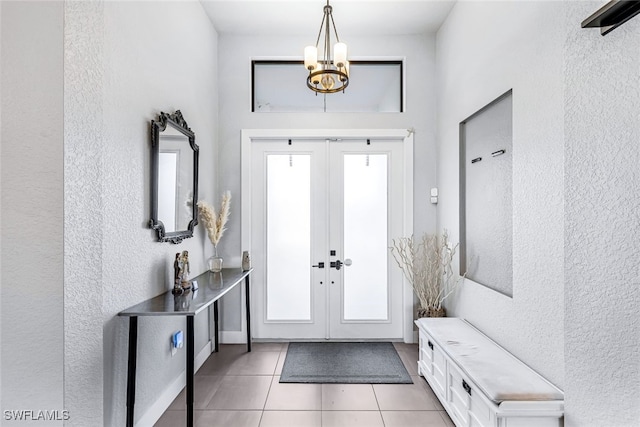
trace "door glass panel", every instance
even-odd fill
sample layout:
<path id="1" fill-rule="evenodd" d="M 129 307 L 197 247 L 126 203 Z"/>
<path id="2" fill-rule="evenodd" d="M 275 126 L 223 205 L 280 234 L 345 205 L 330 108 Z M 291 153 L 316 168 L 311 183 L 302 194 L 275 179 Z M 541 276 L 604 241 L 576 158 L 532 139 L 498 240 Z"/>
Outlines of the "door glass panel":
<path id="1" fill-rule="evenodd" d="M 311 156 L 307 154 L 272 154 L 267 156 L 267 290 L 267 320 L 311 320 L 311 173 Z"/>
<path id="2" fill-rule="evenodd" d="M 343 310 L 344 320 L 386 320 L 388 316 L 388 172 L 388 154 L 344 154 L 344 257 L 353 261 L 352 265 L 344 268 Z"/>

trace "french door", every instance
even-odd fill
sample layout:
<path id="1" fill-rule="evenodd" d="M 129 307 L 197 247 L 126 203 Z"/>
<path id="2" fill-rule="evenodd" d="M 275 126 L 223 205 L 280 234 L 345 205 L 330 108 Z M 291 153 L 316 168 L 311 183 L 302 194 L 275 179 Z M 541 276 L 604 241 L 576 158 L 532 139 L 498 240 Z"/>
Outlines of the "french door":
<path id="1" fill-rule="evenodd" d="M 389 250 L 392 238 L 403 235 L 404 206 L 403 177 L 403 140 L 296 140 L 254 140 L 251 144 L 251 237 L 254 291 L 254 337 L 259 338 L 300 339 L 382 339 L 403 338 L 403 282 L 400 270 L 395 266 Z"/>

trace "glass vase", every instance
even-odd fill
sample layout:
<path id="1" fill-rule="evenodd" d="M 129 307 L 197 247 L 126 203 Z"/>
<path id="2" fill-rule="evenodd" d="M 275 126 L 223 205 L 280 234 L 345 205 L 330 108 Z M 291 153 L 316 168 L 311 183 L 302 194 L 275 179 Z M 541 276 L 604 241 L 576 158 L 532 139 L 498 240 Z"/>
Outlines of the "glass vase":
<path id="1" fill-rule="evenodd" d="M 217 273 L 221 271 L 223 267 L 223 258 L 218 256 L 217 248 L 214 245 L 214 255 L 208 259 L 207 263 L 208 265 L 208 269 L 212 272 Z"/>

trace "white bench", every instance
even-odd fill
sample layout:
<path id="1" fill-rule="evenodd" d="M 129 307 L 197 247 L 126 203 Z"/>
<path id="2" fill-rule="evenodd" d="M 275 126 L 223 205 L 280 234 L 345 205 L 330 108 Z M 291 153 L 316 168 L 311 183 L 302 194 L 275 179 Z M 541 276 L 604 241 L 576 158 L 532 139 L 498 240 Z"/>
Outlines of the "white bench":
<path id="1" fill-rule="evenodd" d="M 428 382 L 457 427 L 559 427 L 563 425 L 564 393 L 464 320 L 457 318 L 423 318 L 415 322 L 419 329 L 419 353 L 418 371 Z"/>

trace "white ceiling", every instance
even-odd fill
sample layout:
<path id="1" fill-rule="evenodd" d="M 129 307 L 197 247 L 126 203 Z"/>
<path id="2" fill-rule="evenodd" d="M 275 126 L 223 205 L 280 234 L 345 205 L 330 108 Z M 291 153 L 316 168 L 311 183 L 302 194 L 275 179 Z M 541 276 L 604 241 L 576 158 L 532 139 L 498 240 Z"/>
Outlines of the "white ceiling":
<path id="1" fill-rule="evenodd" d="M 250 35 L 306 35 L 318 32 L 323 15 L 323 10 L 326 0 L 200 0 L 219 34 Z M 333 16 L 340 38 L 347 38 L 351 36 L 418 34 L 436 31 L 446 18 L 456 0 L 330 0 L 333 10 Z"/>

